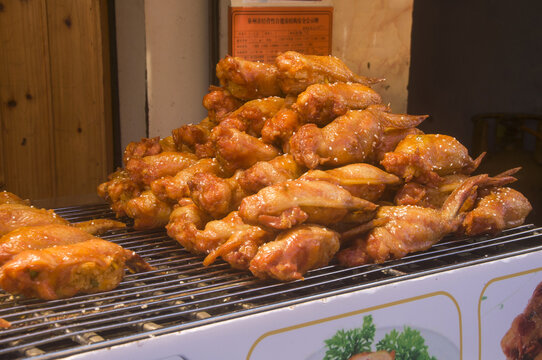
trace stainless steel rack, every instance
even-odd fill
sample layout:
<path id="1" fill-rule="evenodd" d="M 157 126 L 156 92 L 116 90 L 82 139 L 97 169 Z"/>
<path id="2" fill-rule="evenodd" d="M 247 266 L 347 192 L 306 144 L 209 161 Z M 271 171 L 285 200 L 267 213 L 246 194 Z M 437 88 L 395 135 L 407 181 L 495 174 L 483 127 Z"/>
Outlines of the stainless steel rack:
<path id="1" fill-rule="evenodd" d="M 202 266 L 202 257 L 187 252 L 163 231 L 136 231 L 129 225 L 127 229 L 110 233 L 101 237 L 135 251 L 147 260 L 157 270 L 139 274 L 128 274 L 117 289 L 99 294 L 83 295 L 63 300 L 45 301 L 15 297 L 0 291 L 0 316 L 11 323 L 11 328 L 0 330 L 0 358 L 25 358 L 46 359 L 62 357 L 147 338 L 228 319 L 239 317 L 320 298 L 470 265 L 530 252 L 542 250 L 542 229 L 530 224 L 504 231 L 497 237 L 483 236 L 472 238 L 446 238 L 428 251 L 412 254 L 402 259 L 378 265 L 366 265 L 353 268 L 344 268 L 332 265 L 309 272 L 304 280 L 286 283 L 266 282 L 256 279 L 249 273 L 231 269 L 226 263 L 219 262 L 207 267 Z M 114 216 L 107 206 L 99 205 L 56 209 L 58 214 L 73 222 Z"/>

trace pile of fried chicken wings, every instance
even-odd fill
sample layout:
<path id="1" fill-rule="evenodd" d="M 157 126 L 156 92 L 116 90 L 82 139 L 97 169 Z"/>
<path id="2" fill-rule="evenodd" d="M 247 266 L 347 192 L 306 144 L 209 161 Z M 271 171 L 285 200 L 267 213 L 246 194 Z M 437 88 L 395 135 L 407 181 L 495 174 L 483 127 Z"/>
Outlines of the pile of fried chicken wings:
<path id="1" fill-rule="evenodd" d="M 248 270 L 260 278 L 287 281 L 301 279 L 307 271 L 324 266 L 335 259 L 342 266 L 354 266 L 400 258 L 409 253 L 427 249 L 448 234 L 491 234 L 522 224 L 531 209 L 529 202 L 522 194 L 506 186 L 516 180 L 513 175 L 520 169 L 511 169 L 494 176 L 473 174 L 484 156 L 472 159 L 465 147 L 452 137 L 441 134 L 425 134 L 416 128 L 427 116 L 392 113 L 379 94 L 370 87 L 383 80 L 356 75 L 338 58 L 331 56 L 314 56 L 288 51 L 277 56 L 273 65 L 228 56 L 217 63 L 216 72 L 222 86 L 211 86 L 202 101 L 209 115 L 199 123 L 181 126 L 168 137 L 143 139 L 126 146 L 123 166 L 98 187 L 98 194 L 110 203 L 117 215 L 133 218 L 136 229 L 166 227 L 168 234 L 189 251 L 205 255 L 204 266 L 220 257 L 234 268 Z"/>

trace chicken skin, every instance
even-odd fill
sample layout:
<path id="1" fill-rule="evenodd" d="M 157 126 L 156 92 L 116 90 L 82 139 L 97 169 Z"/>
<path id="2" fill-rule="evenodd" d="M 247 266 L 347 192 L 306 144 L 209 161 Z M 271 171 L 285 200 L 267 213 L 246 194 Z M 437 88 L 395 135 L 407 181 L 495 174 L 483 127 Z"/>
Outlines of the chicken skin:
<path id="1" fill-rule="evenodd" d="M 267 186 L 291 179 L 297 178 L 303 173 L 304 169 L 296 163 L 291 155 L 282 155 L 268 161 L 264 161 L 258 162 L 246 170 L 239 170 L 231 178 L 220 178 L 212 174 L 206 173 L 196 174 L 189 182 L 189 186 L 192 199 L 199 207 L 207 212 L 217 219 L 237 209 L 242 199 L 247 196 L 254 193 Z"/>
<path id="2" fill-rule="evenodd" d="M 416 126 L 424 120 L 426 116 L 398 115 L 385 112 L 381 106 L 374 106 L 364 110 L 350 110 L 344 115 L 339 117 L 323 128 L 319 128 L 314 124 L 303 125 L 290 139 L 290 152 L 297 162 L 309 168 L 313 169 L 320 165 L 329 166 L 338 166 L 361 162 L 368 162 L 376 156 L 375 151 L 382 139 L 386 128 L 410 128 Z"/>
<path id="3" fill-rule="evenodd" d="M 190 191 L 190 195 L 194 203 L 201 209 L 212 216 L 215 219 L 219 219 L 225 216 L 232 211 L 237 209 L 242 199 L 249 194 L 242 189 L 239 183 L 239 178 L 243 171 L 239 170 L 231 178 L 221 178 L 215 175 L 208 173 L 198 173 L 190 180 L 188 184 Z"/>
<path id="4" fill-rule="evenodd" d="M 477 168 L 482 159 L 484 154 L 480 155 L 475 161 L 470 157 L 466 148 L 454 138 L 450 136 L 438 134 L 426 134 L 422 135 L 410 135 L 406 137 L 399 143 L 394 151 L 389 153 L 385 154 L 381 164 L 387 171 L 404 178 L 406 183 L 412 180 L 420 183 L 429 184 L 435 184 L 442 182 L 442 176 L 453 174 L 464 174 L 469 175 Z"/>
<path id="5" fill-rule="evenodd" d="M 246 169 L 253 165 L 259 161 L 267 161 L 272 159 L 279 155 L 280 151 L 271 145 L 263 143 L 260 139 L 256 138 L 238 130 L 231 128 L 223 128 L 216 135 L 218 138 L 215 143 L 216 151 L 216 157 L 225 170 L 232 173 L 238 169 Z"/>
<path id="6" fill-rule="evenodd" d="M 234 111 L 224 116 L 221 120 L 218 126 L 225 128 L 233 128 L 245 132 L 250 135 L 257 137 L 261 135 L 262 128 L 267 119 L 271 118 L 284 106 L 284 99 L 280 97 L 270 97 L 252 100 L 245 103 L 240 107 Z M 211 133 L 211 140 L 213 137 L 213 130 Z"/>
<path id="7" fill-rule="evenodd" d="M 216 75 L 219 80 L 221 85 L 229 91 L 234 97 L 244 100 L 249 100 L 272 96 L 282 96 L 282 92 L 278 83 L 278 69 L 273 65 L 257 62 L 248 61 L 237 57 L 227 56 L 219 61 L 216 67 Z"/>
<path id="8" fill-rule="evenodd" d="M 365 85 L 370 85 L 381 81 L 384 79 L 375 79 L 357 75 L 350 70 L 338 57 L 330 56 L 304 55 L 294 51 L 288 51 L 278 55 L 275 60 L 276 67 L 278 68 L 278 76 L 280 87 L 285 94 L 298 94 L 302 92 L 310 85 L 320 83 L 328 83 L 345 82 L 359 83 Z"/>
<path id="9" fill-rule="evenodd" d="M 152 267 L 136 254 L 118 245 L 98 238 L 67 245 L 61 245 L 39 250 L 26 250 L 16 255 L 0 268 L 0 287 L 12 294 L 51 300 L 70 297 L 82 293 L 87 294 L 111 290 L 117 287 L 123 278 L 125 265 L 134 272 L 152 270 Z"/>
<path id="10" fill-rule="evenodd" d="M 170 214 L 172 210 L 172 205 L 159 199 L 149 190 L 142 192 L 140 196 L 130 199 L 125 206 L 126 215 L 133 219 L 134 219 L 134 228 L 138 230 L 143 230 L 159 228 L 165 226 L 168 222 Z"/>
<path id="11" fill-rule="evenodd" d="M 0 237 L 0 265 L 2 265 L 14 256 L 19 253 L 26 250 L 37 250 L 59 245 L 67 245 L 92 239 L 94 236 L 76 227 L 62 224 L 50 224 L 37 226 L 22 227 L 12 231 Z"/>
<path id="12" fill-rule="evenodd" d="M 166 227 L 169 236 L 176 240 L 184 247 L 191 252 L 209 254 L 203 265 L 210 265 L 219 256 L 236 268 L 247 269 L 249 261 L 254 255 L 259 245 L 263 243 L 269 236 L 268 232 L 256 226 L 246 225 L 236 211 L 229 214 L 221 220 L 207 221 L 206 214 L 193 204 L 186 205 L 176 208 L 171 215 L 170 221 Z M 227 245 L 220 247 L 231 239 Z"/>
<path id="13" fill-rule="evenodd" d="M 333 84 L 315 84 L 310 86 L 298 96 L 297 101 L 291 106 L 299 114 L 302 124 L 313 123 L 320 127 L 324 126 L 337 117 L 343 115 L 349 110 L 364 109 L 371 105 L 380 104 L 382 100 L 379 94 L 370 88 L 360 84 L 348 83 L 337 83 Z"/>
<path id="14" fill-rule="evenodd" d="M 133 158 L 129 160 L 126 166 L 126 169 L 131 179 L 136 183 L 145 185 L 149 185 L 153 181 L 164 176 L 172 176 L 187 167 L 194 164 L 198 159 L 196 155 L 184 152 L 162 152 L 162 153 L 141 158 Z"/>
<path id="15" fill-rule="evenodd" d="M 532 209 L 531 205 L 527 198 L 519 192 L 508 187 L 495 187 L 480 190 L 479 199 L 474 209 L 467 214 L 462 224 L 463 233 L 467 235 L 492 234 L 496 234 L 506 229 L 522 225 L 525 219 Z"/>
<path id="16" fill-rule="evenodd" d="M 397 176 L 388 173 L 374 166 L 363 163 L 357 163 L 324 171 L 320 170 L 311 170 L 307 172 L 300 177 L 301 180 L 318 180 L 330 182 L 343 188 L 348 191 L 354 196 L 373 202 L 375 202 L 379 200 L 387 187 L 392 187 L 400 185 L 401 181 Z"/>
<path id="17" fill-rule="evenodd" d="M 303 279 L 303 276 L 307 271 L 327 265 L 340 248 L 339 233 L 321 226 L 313 225 L 300 225 L 279 234 L 275 240 L 266 243 L 260 246 L 254 257 L 250 262 L 250 271 L 257 277 L 263 279 L 267 279 L 271 278 L 283 281 L 289 281 Z"/>
<path id="18" fill-rule="evenodd" d="M 109 175 L 109 180 L 99 185 L 97 191 L 99 196 L 111 205 L 111 209 L 115 212 L 117 217 L 121 217 L 126 216 L 125 206 L 129 200 L 140 195 L 142 191 L 142 187 L 134 182 L 130 177 L 127 171 L 123 170 L 117 170 L 117 171 Z"/>
<path id="19" fill-rule="evenodd" d="M 237 109 L 242 105 L 242 101 L 236 98 L 227 90 L 223 88 L 215 86 L 209 86 L 209 93 L 203 97 L 203 106 L 207 109 L 208 113 L 208 119 L 212 122 L 218 123 L 229 113 Z"/>
<path id="20" fill-rule="evenodd" d="M 68 225 L 69 222 L 56 214 L 53 210 L 41 209 L 26 205 L 20 204 L 0 204 L 0 236 L 8 233 L 18 228 L 25 226 L 33 226 L 49 224 L 61 224 Z"/>
<path id="21" fill-rule="evenodd" d="M 194 175 L 201 173 L 206 173 L 221 176 L 225 175 L 217 160 L 213 158 L 204 158 L 206 159 L 201 159 L 192 165 L 180 171 L 174 176 L 165 176 L 150 183 L 151 191 L 162 201 L 172 201 L 176 202 L 181 199 L 190 196 L 190 191 L 188 184 Z"/>
<path id="22" fill-rule="evenodd" d="M 0 205 L 3 204 L 13 204 L 30 205 L 30 201 L 21 199 L 20 197 L 10 192 L 3 190 L 5 191 L 0 191 Z"/>
<path id="23" fill-rule="evenodd" d="M 438 185 L 426 184 L 422 184 L 415 182 L 410 182 L 403 185 L 396 193 L 394 201 L 395 205 L 416 205 L 424 207 L 428 207 L 437 209 L 441 208 L 445 201 L 451 193 L 454 190 L 464 182 L 470 176 L 463 174 L 447 175 L 442 177 L 442 181 Z M 518 167 L 507 171 L 488 179 L 484 186 L 489 186 L 493 187 L 506 185 L 516 181 L 517 179 L 511 176 L 521 169 Z M 477 200 L 474 198 L 471 202 L 466 203 L 469 211 Z"/>
<path id="24" fill-rule="evenodd" d="M 178 150 L 182 149 L 183 147 L 187 147 L 192 151 L 194 151 L 199 158 L 210 157 L 214 156 L 214 151 L 210 151 L 204 146 L 208 141 L 211 131 L 217 124 L 208 117 L 197 124 L 187 124 L 171 131 L 173 140 Z"/>
<path id="25" fill-rule="evenodd" d="M 124 151 L 123 158 L 123 163 L 126 167 L 126 165 L 130 159 L 135 158 L 141 158 L 152 155 L 156 155 L 162 152 L 162 147 L 160 143 L 160 137 L 155 137 L 153 138 L 143 138 L 138 142 L 130 142 L 126 147 Z"/>
<path id="26" fill-rule="evenodd" d="M 290 138 L 293 134 L 302 124 L 298 112 L 291 108 L 297 99 L 297 96 L 286 96 L 282 108 L 272 117 L 266 120 L 261 131 L 262 140 L 266 143 L 282 147 L 287 144 Z"/>
<path id="27" fill-rule="evenodd" d="M 410 253 L 428 249 L 447 235 L 456 231 L 463 221 L 464 215 L 459 212 L 463 204 L 476 192 L 477 186 L 487 181 L 487 175 L 479 175 L 466 180 L 450 195 L 440 210 L 409 205 L 401 206 L 383 206 L 378 209 L 376 217 L 373 221 L 374 227 L 366 233 L 360 236 L 363 231 L 367 229 L 366 225 L 362 225 L 359 229 L 352 229 L 342 234 L 343 241 L 355 238 L 352 244 L 339 252 L 337 258 L 340 264 L 346 266 L 356 266 L 369 263 L 380 263 L 392 259 L 399 259 Z"/>
<path id="28" fill-rule="evenodd" d="M 346 190 L 337 185 L 324 181 L 313 181 L 297 179 L 280 183 L 262 189 L 256 194 L 243 198 L 239 208 L 239 214 L 246 223 L 277 229 L 287 229 L 304 222 L 323 225 L 330 225 L 342 222 L 364 222 L 369 220 L 373 217 L 377 206 L 371 202 L 353 196 Z"/>

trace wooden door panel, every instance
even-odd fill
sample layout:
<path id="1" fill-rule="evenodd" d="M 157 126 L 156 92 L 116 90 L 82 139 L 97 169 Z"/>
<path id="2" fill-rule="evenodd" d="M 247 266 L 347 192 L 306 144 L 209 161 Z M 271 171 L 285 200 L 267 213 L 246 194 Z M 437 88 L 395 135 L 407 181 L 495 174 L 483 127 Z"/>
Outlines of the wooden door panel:
<path id="1" fill-rule="evenodd" d="M 47 9 L 51 65 L 51 88 L 55 135 L 55 153 L 57 198 L 96 196 L 96 186 L 106 179 L 107 174 L 112 171 L 111 116 L 109 89 L 108 46 L 104 42 L 107 22 L 102 17 L 105 4 L 97 0 L 50 0 Z"/>
<path id="2" fill-rule="evenodd" d="M 55 197 L 54 180 L 55 176 L 53 134 L 50 88 L 50 78 L 45 0 L 24 1 L 10 0 L 3 3 L 3 9 L 0 13 L 0 39 L 2 55 L 0 57 L 0 122 L 1 126 L 0 159 L 2 188 L 17 193 L 22 197 L 37 199 Z"/>

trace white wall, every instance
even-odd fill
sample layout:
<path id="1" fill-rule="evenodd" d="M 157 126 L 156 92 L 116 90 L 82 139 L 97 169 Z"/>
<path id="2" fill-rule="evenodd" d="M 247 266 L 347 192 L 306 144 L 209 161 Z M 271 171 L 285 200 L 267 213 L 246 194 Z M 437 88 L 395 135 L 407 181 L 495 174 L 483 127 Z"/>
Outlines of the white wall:
<path id="1" fill-rule="evenodd" d="M 164 137 L 170 135 L 171 130 L 187 123 L 196 123 L 200 121 L 206 116 L 206 112 L 202 105 L 202 99 L 205 94 L 210 83 L 208 73 L 209 59 L 208 18 L 208 1 L 170 0 L 145 0 L 146 55 L 147 69 L 147 81 L 149 113 L 149 136 L 159 136 Z"/>
<path id="2" fill-rule="evenodd" d="M 115 5 L 118 76 L 121 149 L 124 149 L 129 142 L 138 140 L 146 135 L 145 105 L 146 97 L 146 87 L 145 38 L 145 27 L 144 0 L 116 0 Z"/>

